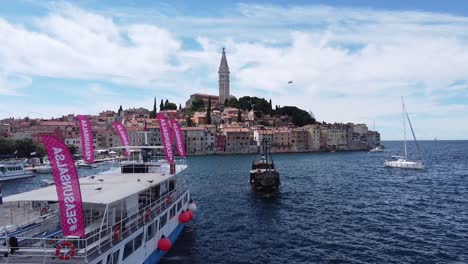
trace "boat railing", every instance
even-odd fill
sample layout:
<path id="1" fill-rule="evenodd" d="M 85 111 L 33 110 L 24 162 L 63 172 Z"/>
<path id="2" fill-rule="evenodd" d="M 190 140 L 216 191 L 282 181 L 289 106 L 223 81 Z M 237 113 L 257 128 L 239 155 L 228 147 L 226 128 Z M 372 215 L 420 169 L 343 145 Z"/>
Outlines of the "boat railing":
<path id="1" fill-rule="evenodd" d="M 17 246 L 12 245 L 10 239 L 13 237 L 13 233 L 0 235 L 0 262 L 2 262 L 2 258 L 22 258 L 29 257 L 28 262 L 35 263 L 63 263 L 63 260 L 57 256 L 61 254 L 71 254 L 70 250 L 60 250 L 60 246 L 65 246 L 70 242 L 73 248 L 73 255 L 69 262 L 74 263 L 87 263 L 99 256 L 108 249 L 119 243 L 139 229 L 156 218 L 160 213 L 174 205 L 186 192 L 188 188 L 186 180 L 179 179 L 177 187 L 161 196 L 159 199 L 145 206 L 139 206 L 140 208 L 134 213 L 125 217 L 119 221 L 111 224 L 108 218 L 109 214 L 105 213 L 103 217 L 96 222 L 88 224 L 87 228 L 94 225 L 94 229 L 88 230 L 88 236 L 84 239 L 65 237 L 53 237 L 41 236 L 41 232 L 35 229 L 35 234 L 21 233 L 21 236 L 14 236 L 14 239 L 18 242 Z M 60 228 L 58 210 L 53 212 L 54 216 L 50 216 L 49 222 L 44 221 L 44 229 L 49 228 L 49 232 L 57 228 L 53 223 L 57 223 Z"/>
<path id="2" fill-rule="evenodd" d="M 130 164 L 145 164 L 145 162 L 141 161 L 134 160 L 128 159 L 120 159 L 122 160 L 117 160 L 110 162 L 106 162 L 98 163 L 96 167 L 92 168 L 93 172 L 92 174 L 100 174 L 111 171 L 119 169 L 125 164 L 127 166 Z M 164 173 L 169 173 L 169 168 L 165 168 L 164 165 L 168 165 L 164 156 L 151 156 L 151 158 L 147 161 L 145 167 L 152 168 L 151 172 Z M 175 157 L 175 165 L 187 165 L 186 158 L 180 157 Z M 155 165 L 160 167 L 160 169 L 154 169 Z"/>

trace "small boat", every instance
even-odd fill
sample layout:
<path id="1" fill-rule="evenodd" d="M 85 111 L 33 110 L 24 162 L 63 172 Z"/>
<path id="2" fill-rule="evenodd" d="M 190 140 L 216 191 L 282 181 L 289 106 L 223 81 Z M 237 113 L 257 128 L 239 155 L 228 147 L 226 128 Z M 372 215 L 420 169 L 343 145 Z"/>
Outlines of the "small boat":
<path id="1" fill-rule="evenodd" d="M 92 163 L 87 163 L 86 161 L 82 160 L 77 160 L 79 161 L 75 162 L 75 166 L 78 168 L 97 168 L 97 165 Z"/>
<path id="2" fill-rule="evenodd" d="M 34 175 L 31 171 L 25 170 L 25 163 L 23 160 L 13 159 L 6 159 L 8 160 L 4 160 L 0 161 L 0 181 L 4 181 L 30 177 L 34 176 Z"/>
<path id="3" fill-rule="evenodd" d="M 369 150 L 370 153 L 380 153 L 384 151 L 384 149 L 382 147 L 378 146 L 376 146 L 376 147 Z"/>
<path id="4" fill-rule="evenodd" d="M 404 145 L 404 156 L 392 156 L 392 160 L 386 160 L 384 164 L 385 167 L 399 168 L 408 169 L 424 169 L 425 166 L 422 160 L 422 156 L 419 147 L 409 116 L 406 109 L 403 97 L 402 98 L 403 123 Z M 416 161 L 412 161 L 408 160 L 407 148 L 406 139 L 406 119 L 407 119 L 412 133 L 415 144 L 421 160 Z"/>
<path id="5" fill-rule="evenodd" d="M 31 168 L 34 173 L 41 174 L 47 174 L 51 173 L 51 168 L 50 163 L 47 158 L 44 158 L 42 165 L 36 165 Z"/>
<path id="6" fill-rule="evenodd" d="M 252 163 L 252 168 L 250 172 L 250 179 L 249 181 L 253 190 L 257 192 L 267 193 L 271 193 L 279 191 L 280 181 L 280 177 L 279 172 L 275 169 L 275 165 L 272 158 L 267 142 L 263 140 L 262 144 L 261 149 L 254 159 Z"/>

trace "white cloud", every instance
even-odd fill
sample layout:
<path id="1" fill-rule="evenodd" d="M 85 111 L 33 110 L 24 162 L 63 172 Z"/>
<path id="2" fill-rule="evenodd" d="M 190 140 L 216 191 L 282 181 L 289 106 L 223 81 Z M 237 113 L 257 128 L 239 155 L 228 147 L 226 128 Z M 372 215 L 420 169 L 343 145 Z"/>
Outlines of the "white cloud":
<path id="1" fill-rule="evenodd" d="M 32 83 L 31 78 L 28 78 L 30 77 L 19 74 L 15 74 L 3 72 L 2 72 L 0 68 L 0 95 L 18 96 L 22 95 L 20 90 L 28 86 Z"/>
<path id="2" fill-rule="evenodd" d="M 142 25 L 136 24 L 128 26 L 118 25 L 110 18 L 87 12 L 72 6 L 66 5 L 61 10 L 50 14 L 46 17 L 36 19 L 37 32 L 20 25 L 14 25 L 0 18 L 0 63 L 8 70 L 36 76 L 42 76 L 56 78 L 75 78 L 89 80 L 103 80 L 142 86 L 150 86 L 154 79 L 169 74 L 181 72 L 184 68 L 171 62 L 180 48 L 180 42 L 172 36 L 170 32 L 154 25 Z"/>

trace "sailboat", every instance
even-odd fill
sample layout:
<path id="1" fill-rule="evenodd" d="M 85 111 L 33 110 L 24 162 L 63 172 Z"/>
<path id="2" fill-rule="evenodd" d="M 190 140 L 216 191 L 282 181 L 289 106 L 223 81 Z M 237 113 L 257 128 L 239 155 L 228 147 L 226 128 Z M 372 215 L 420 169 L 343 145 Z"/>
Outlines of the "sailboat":
<path id="1" fill-rule="evenodd" d="M 384 150 L 383 146 L 379 145 L 376 146 L 368 151 L 371 153 L 380 153 L 384 151 Z M 377 131 L 375 129 L 375 121 L 374 119 L 373 126 L 373 131 Z"/>
<path id="2" fill-rule="evenodd" d="M 425 167 L 424 163 L 423 163 L 421 154 L 417 140 L 408 114 L 405 105 L 403 97 L 402 98 L 402 107 L 403 117 L 404 151 L 404 156 L 393 156 L 391 160 L 386 160 L 384 164 L 385 167 L 389 167 L 409 169 L 424 169 Z M 406 123 L 405 119 L 407 119 L 413 136 L 413 138 L 416 144 L 417 150 L 422 160 L 416 161 L 412 161 L 408 160 L 406 140 Z"/>

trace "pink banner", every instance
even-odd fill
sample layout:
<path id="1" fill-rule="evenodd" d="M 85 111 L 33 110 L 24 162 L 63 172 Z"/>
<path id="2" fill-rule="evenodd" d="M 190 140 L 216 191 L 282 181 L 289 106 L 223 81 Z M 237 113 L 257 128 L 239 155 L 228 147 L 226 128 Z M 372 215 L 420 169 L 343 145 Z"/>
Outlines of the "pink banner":
<path id="1" fill-rule="evenodd" d="M 170 131 L 170 125 L 165 115 L 158 112 L 157 116 L 157 120 L 159 125 L 161 136 L 162 141 L 164 148 L 165 155 L 167 160 L 170 164 L 174 164 L 174 156 L 172 144 L 172 139 Z"/>
<path id="2" fill-rule="evenodd" d="M 90 163 L 94 162 L 94 153 L 93 136 L 91 128 L 91 125 L 87 117 L 83 115 L 78 115 L 77 118 L 80 130 L 81 140 L 81 144 L 83 157 L 85 161 Z"/>
<path id="3" fill-rule="evenodd" d="M 66 145 L 61 140 L 54 136 L 50 135 L 45 135 L 41 137 L 46 149 L 52 170 L 56 187 L 61 219 L 62 232 L 64 236 L 74 236 L 82 238 L 85 238 L 85 226 L 83 208 L 79 180 L 75 165 L 71 155 Z"/>
<path id="4" fill-rule="evenodd" d="M 181 157 L 186 157 L 185 146 L 184 138 L 181 129 L 181 127 L 177 120 L 174 119 L 170 121 L 172 125 L 172 131 L 175 139 L 177 151 Z"/>
<path id="5" fill-rule="evenodd" d="M 122 144 L 125 148 L 123 151 L 124 155 L 128 157 L 130 154 L 129 149 L 128 151 L 129 142 L 128 135 L 126 129 L 123 125 L 123 124 L 117 121 L 116 121 L 112 123 L 115 130 L 119 136 L 120 139 Z"/>

